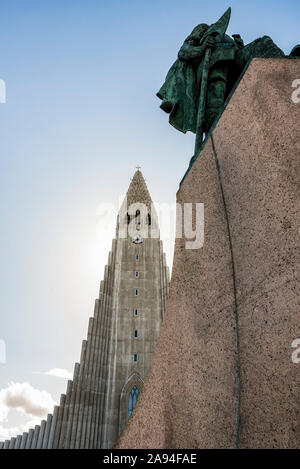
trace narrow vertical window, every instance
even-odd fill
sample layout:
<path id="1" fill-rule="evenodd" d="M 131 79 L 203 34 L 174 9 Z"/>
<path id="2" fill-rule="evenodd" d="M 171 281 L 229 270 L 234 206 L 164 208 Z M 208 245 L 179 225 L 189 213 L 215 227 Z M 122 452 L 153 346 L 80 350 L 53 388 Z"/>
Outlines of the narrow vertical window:
<path id="1" fill-rule="evenodd" d="M 138 316 L 138 309 L 135 309 L 134 312 L 135 316 Z"/>
<path id="2" fill-rule="evenodd" d="M 139 272 L 136 272 L 135 275 L 137 279 L 139 276 Z"/>
<path id="3" fill-rule="evenodd" d="M 137 253 L 136 258 L 137 262 L 139 259 L 139 255 Z"/>
<path id="4" fill-rule="evenodd" d="M 137 338 L 138 336 L 138 332 L 136 329 L 134 332 L 134 337 Z"/>
<path id="5" fill-rule="evenodd" d="M 135 217 L 135 221 L 137 225 L 140 225 L 140 210 L 137 210 L 136 213 Z"/>
<path id="6" fill-rule="evenodd" d="M 138 355 L 136 354 L 134 354 L 134 362 L 137 362 L 138 360 Z"/>
<path id="7" fill-rule="evenodd" d="M 135 292 L 135 296 L 138 296 L 138 290 L 136 288 Z"/>

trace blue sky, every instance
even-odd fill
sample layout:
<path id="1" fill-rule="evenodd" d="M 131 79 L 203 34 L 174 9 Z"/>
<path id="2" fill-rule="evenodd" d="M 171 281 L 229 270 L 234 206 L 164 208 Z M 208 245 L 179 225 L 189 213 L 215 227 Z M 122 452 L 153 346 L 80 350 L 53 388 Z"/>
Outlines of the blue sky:
<path id="1" fill-rule="evenodd" d="M 72 370 L 74 362 L 78 360 L 82 341 L 86 336 L 88 318 L 91 314 L 115 229 L 115 213 L 111 213 L 107 223 L 98 215 L 101 203 L 117 203 L 120 195 L 126 192 L 136 165 L 140 163 L 153 200 L 173 204 L 178 186 L 193 152 L 193 136 L 181 134 L 169 126 L 167 116 L 159 108 L 159 101 L 155 96 L 184 39 L 196 24 L 202 22 L 213 23 L 230 5 L 233 11 L 228 33 L 240 33 L 246 44 L 267 33 L 287 54 L 299 40 L 300 3 L 296 0 L 211 2 L 190 0 L 125 0 L 5 1 L 0 2 L 0 78 L 6 81 L 8 102 L 0 105 L 0 197 L 1 217 L 0 250 L 1 267 L 0 276 L 1 312 L 0 338 L 6 342 L 7 362 L 0 365 L 0 390 L 8 388 L 10 382 L 27 383 L 34 388 L 47 391 L 56 402 L 60 393 L 65 391 L 66 383 L 64 379 L 42 374 L 53 368 Z M 0 401 L 0 429 L 19 425 L 30 419 L 29 415 L 11 410 L 2 422 Z M 170 264 L 172 252 L 170 240 L 162 236 Z"/>

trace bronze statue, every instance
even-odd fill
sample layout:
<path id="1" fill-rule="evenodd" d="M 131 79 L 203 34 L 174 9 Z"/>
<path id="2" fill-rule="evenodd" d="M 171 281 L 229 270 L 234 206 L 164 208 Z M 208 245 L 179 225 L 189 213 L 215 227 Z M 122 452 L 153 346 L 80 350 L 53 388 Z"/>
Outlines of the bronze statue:
<path id="1" fill-rule="evenodd" d="M 247 63 L 254 57 L 285 58 L 284 53 L 268 36 L 264 36 L 245 46 L 240 35 L 236 34 L 231 37 L 226 34 L 231 14 L 230 7 L 220 19 L 209 27 L 207 24 L 200 24 L 194 28 L 191 34 L 187 37 L 178 53 L 178 58 L 169 70 L 165 82 L 156 95 L 162 100 L 161 109 L 170 114 L 169 123 L 182 132 L 190 131 L 196 133 L 195 156 L 199 153 L 203 139 L 203 135 L 208 133 L 212 126 L 223 110 L 225 102 Z M 298 54 L 298 49 L 295 49 L 294 55 Z"/>

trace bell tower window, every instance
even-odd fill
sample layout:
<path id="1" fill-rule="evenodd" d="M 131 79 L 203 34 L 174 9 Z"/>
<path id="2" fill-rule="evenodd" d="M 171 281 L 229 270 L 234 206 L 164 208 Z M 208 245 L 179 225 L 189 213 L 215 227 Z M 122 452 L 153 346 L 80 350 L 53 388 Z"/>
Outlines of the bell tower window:
<path id="1" fill-rule="evenodd" d="M 140 225 L 140 210 L 136 210 L 135 221 L 136 225 Z"/>

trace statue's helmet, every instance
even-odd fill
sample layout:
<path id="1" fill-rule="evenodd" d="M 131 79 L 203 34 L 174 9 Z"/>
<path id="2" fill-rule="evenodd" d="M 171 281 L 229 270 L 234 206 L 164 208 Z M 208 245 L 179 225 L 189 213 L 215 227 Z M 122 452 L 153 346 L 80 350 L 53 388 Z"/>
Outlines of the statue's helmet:
<path id="1" fill-rule="evenodd" d="M 198 25 L 193 29 L 191 33 L 186 39 L 187 40 L 195 39 L 194 40 L 200 39 L 210 26 L 204 23 Z"/>

